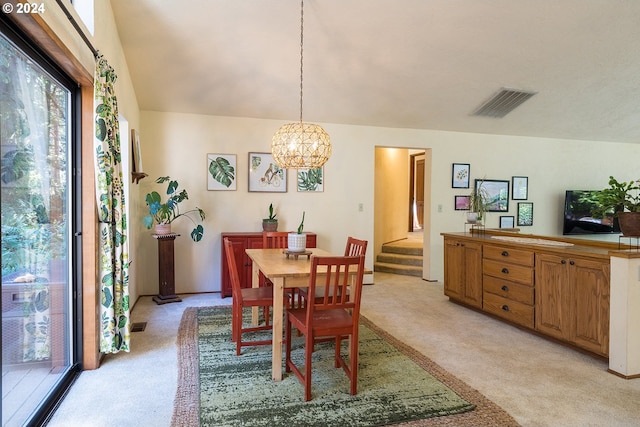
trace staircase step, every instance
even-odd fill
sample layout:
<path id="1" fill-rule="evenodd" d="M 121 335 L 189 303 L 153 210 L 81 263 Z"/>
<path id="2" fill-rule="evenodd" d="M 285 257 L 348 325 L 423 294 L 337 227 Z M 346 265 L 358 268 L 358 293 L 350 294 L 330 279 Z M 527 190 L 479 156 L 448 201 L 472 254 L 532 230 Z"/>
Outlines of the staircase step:
<path id="1" fill-rule="evenodd" d="M 374 262 L 374 271 L 390 273 L 395 274 L 413 276 L 418 277 L 422 277 L 422 267 L 411 266 L 405 265 L 401 265 L 388 263 Z"/>
<path id="2" fill-rule="evenodd" d="M 382 253 L 393 253 L 398 254 L 413 255 L 422 256 L 423 252 L 423 247 L 410 244 L 395 242 L 393 243 L 383 244 L 382 249 Z"/>
<path id="3" fill-rule="evenodd" d="M 396 253 L 385 253 L 383 252 L 377 256 L 377 262 L 383 263 L 387 263 L 404 265 L 417 266 L 421 267 L 423 264 L 423 257 L 415 255 L 408 255 Z"/>

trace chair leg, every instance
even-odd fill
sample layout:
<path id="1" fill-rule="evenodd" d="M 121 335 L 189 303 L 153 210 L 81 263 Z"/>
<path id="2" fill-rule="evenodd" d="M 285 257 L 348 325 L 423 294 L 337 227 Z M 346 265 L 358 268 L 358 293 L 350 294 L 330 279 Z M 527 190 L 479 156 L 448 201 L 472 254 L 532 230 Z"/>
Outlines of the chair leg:
<path id="1" fill-rule="evenodd" d="M 350 391 L 351 395 L 357 395 L 358 373 L 358 339 L 352 336 L 350 343 L 351 350 L 350 353 L 350 378 L 351 384 Z"/>
<path id="2" fill-rule="evenodd" d="M 291 372 L 291 366 L 290 368 L 291 358 L 291 323 L 289 320 L 288 316 L 285 315 L 286 319 L 285 320 L 286 324 L 285 329 L 285 372 Z"/>
<path id="3" fill-rule="evenodd" d="M 308 330 L 305 339 L 306 339 L 305 348 L 305 368 L 304 383 L 305 401 L 311 401 L 311 389 L 312 371 L 311 367 L 313 350 L 313 335 L 311 330 Z"/>

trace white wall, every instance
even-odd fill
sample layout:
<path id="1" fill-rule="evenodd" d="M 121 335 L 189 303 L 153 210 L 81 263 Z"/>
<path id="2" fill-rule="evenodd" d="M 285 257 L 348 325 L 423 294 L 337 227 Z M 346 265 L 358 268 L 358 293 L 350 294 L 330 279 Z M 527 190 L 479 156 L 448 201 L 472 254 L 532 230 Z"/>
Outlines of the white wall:
<path id="1" fill-rule="evenodd" d="M 513 175 L 529 176 L 529 201 L 534 202 L 534 226 L 521 229 L 523 233 L 560 235 L 564 190 L 569 189 L 597 189 L 606 187 L 610 174 L 626 181 L 637 177 L 637 160 L 640 156 L 640 144 L 628 144 L 531 138 L 422 130 L 322 124 L 332 138 L 333 156 L 325 166 L 325 189 L 323 193 L 297 193 L 292 172 L 290 171 L 288 193 L 248 193 L 247 152 L 269 152 L 271 136 L 282 123 L 278 121 L 142 111 L 140 133 L 145 170 L 151 176 L 141 182 L 137 216 L 133 210 L 132 227 L 140 227 L 138 253 L 132 255 L 139 264 L 140 294 L 157 294 L 157 249 L 155 241 L 139 221 L 146 211 L 142 195 L 153 188 L 156 176 L 170 175 L 189 191 L 190 202 L 206 210 L 205 237 L 200 243 L 193 243 L 188 236 L 191 223 L 179 220 L 173 229 L 183 235 L 176 240 L 176 289 L 177 293 L 220 291 L 220 233 L 227 231 L 260 231 L 269 203 L 274 202 L 280 221 L 279 230 L 291 230 L 297 226 L 303 210 L 307 212 L 304 230 L 318 233 L 318 246 L 341 253 L 347 234 L 373 241 L 374 156 L 376 146 L 432 149 L 431 206 L 425 206 L 431 217 L 431 279 L 443 280 L 442 231 L 463 231 L 464 212 L 454 210 L 453 197 L 469 191 L 451 188 L 451 163 L 470 163 L 471 179 L 480 178 L 510 180 Z M 206 153 L 237 154 L 237 191 L 206 191 Z M 488 213 L 488 226 L 497 228 L 499 213 Z M 510 201 L 510 215 L 515 215 L 516 202 Z M 367 266 L 373 267 L 373 253 L 368 253 Z M 359 202 L 364 205 L 363 213 L 358 211 Z"/>

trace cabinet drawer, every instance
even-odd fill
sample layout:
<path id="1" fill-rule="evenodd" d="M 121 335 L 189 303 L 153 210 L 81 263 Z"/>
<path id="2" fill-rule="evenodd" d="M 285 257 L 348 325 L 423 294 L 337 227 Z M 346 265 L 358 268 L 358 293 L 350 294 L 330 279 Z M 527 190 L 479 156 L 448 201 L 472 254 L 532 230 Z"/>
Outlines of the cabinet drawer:
<path id="1" fill-rule="evenodd" d="M 533 328 L 534 322 L 534 310 L 533 306 L 528 305 L 515 301 L 487 292 L 483 294 L 483 310 L 517 324 L 530 328 Z"/>
<path id="2" fill-rule="evenodd" d="M 484 245 L 483 252 L 484 259 L 490 259 L 502 261 L 525 266 L 534 266 L 534 254 L 532 251 L 517 249 L 488 245 Z"/>
<path id="3" fill-rule="evenodd" d="M 485 275 L 483 278 L 483 287 L 484 291 L 512 300 L 533 306 L 534 300 L 534 288 L 531 286 L 515 283 L 514 282 Z"/>
<path id="4" fill-rule="evenodd" d="M 534 269 L 530 267 L 507 263 L 502 261 L 496 261 L 488 259 L 483 259 L 483 274 L 503 279 L 520 283 L 531 286 L 533 285 Z"/>

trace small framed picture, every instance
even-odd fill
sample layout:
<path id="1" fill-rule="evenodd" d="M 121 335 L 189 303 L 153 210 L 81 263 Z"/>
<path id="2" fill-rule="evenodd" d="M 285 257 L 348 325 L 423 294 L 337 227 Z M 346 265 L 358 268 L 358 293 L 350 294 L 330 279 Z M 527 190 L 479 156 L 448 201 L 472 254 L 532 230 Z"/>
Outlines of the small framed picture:
<path id="1" fill-rule="evenodd" d="M 514 216 L 500 216 L 499 221 L 500 219 L 499 228 L 513 228 L 514 226 Z"/>
<path id="2" fill-rule="evenodd" d="M 520 176 L 512 176 L 512 200 L 528 200 L 528 177 Z"/>
<path id="3" fill-rule="evenodd" d="M 470 164 L 453 163 L 452 172 L 452 188 L 469 188 L 470 180 Z"/>
<path id="4" fill-rule="evenodd" d="M 517 212 L 517 226 L 533 226 L 533 203 L 529 202 L 519 202 Z"/>
<path id="5" fill-rule="evenodd" d="M 140 140 L 139 133 L 135 129 L 131 129 L 131 138 L 133 158 L 132 167 L 133 165 L 133 172 L 143 173 L 142 157 L 140 144 Z"/>
<path id="6" fill-rule="evenodd" d="M 466 195 L 457 195 L 456 194 L 454 203 L 455 207 L 455 210 L 469 210 L 470 208 L 470 196 Z"/>
<path id="7" fill-rule="evenodd" d="M 324 192 L 324 166 L 319 168 L 301 169 L 297 169 L 297 192 Z"/>
<path id="8" fill-rule="evenodd" d="M 207 154 L 207 190 L 236 190 L 237 165 L 236 156 L 235 154 Z"/>
<path id="9" fill-rule="evenodd" d="M 248 192 L 287 192 L 287 170 L 279 167 L 270 153 L 249 152 L 248 157 Z"/>
<path id="10" fill-rule="evenodd" d="M 481 187 L 485 196 L 486 206 L 486 212 L 508 212 L 509 208 L 509 180 L 494 180 L 486 179 L 482 180 L 476 179 L 475 184 L 476 191 L 479 192 Z"/>

